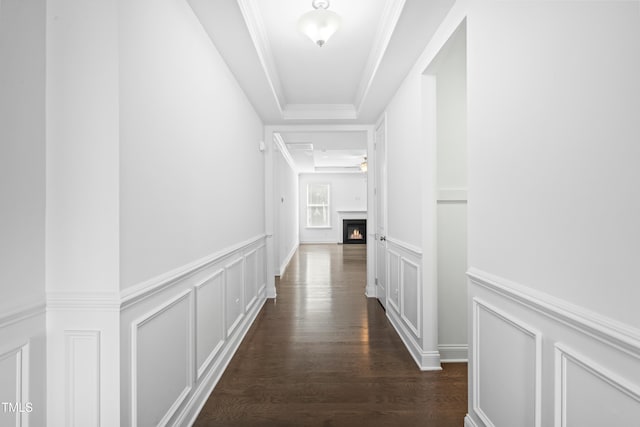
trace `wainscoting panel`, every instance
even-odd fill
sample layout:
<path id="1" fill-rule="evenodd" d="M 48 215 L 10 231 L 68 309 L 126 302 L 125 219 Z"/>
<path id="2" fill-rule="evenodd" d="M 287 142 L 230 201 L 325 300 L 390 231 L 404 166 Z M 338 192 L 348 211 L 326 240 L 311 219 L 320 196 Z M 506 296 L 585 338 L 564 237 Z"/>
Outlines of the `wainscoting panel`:
<path id="1" fill-rule="evenodd" d="M 244 260 L 245 271 L 244 276 L 244 289 L 245 309 L 247 312 L 257 299 L 257 292 L 258 288 L 257 279 L 257 250 L 252 250 L 245 255 Z"/>
<path id="2" fill-rule="evenodd" d="M 393 238 L 387 237 L 387 248 L 386 252 L 387 266 L 387 316 L 418 366 L 422 370 L 441 370 L 440 355 L 436 348 L 425 348 L 422 324 L 423 309 L 422 274 L 422 253 L 419 248 Z"/>
<path id="3" fill-rule="evenodd" d="M 420 337 L 420 329 L 421 287 L 419 269 L 419 265 L 406 259 L 401 259 L 401 309 L 400 313 L 403 320 L 416 337 Z"/>
<path id="4" fill-rule="evenodd" d="M 594 425 L 599 426 L 609 425 L 614 426 L 631 426 L 640 422 L 640 388 L 626 379 L 610 372 L 607 368 L 593 362 L 583 355 L 579 355 L 561 344 L 556 344 L 556 425 L 561 427 Z"/>
<path id="5" fill-rule="evenodd" d="M 266 261 L 265 244 L 266 236 L 262 235 L 199 260 L 140 284 L 124 292 L 120 305 L 122 369 L 121 384 L 121 427 L 164 426 L 187 426 L 192 424 L 209 395 L 219 380 L 241 342 L 266 300 Z"/>
<path id="6" fill-rule="evenodd" d="M 537 291 L 529 287 L 471 268 L 469 272 L 470 326 L 473 336 L 471 344 L 469 414 L 465 421 L 468 425 L 482 427 L 488 426 L 519 425 L 567 427 L 574 426 L 637 425 L 640 415 L 640 329 L 604 317 L 585 308 Z"/>
<path id="7" fill-rule="evenodd" d="M 65 366 L 66 388 L 65 392 L 67 405 L 66 412 L 66 418 L 68 427 L 100 426 L 100 420 L 100 331 L 84 330 L 77 331 L 65 331 L 65 352 L 67 360 Z"/>
<path id="8" fill-rule="evenodd" d="M 1 350 L 0 357 L 0 401 L 9 404 L 14 405 L 15 410 L 7 410 L 4 408 L 0 408 L 0 425 L 15 426 L 19 427 L 26 426 L 28 421 L 27 417 L 28 413 L 21 413 L 27 410 L 25 406 L 28 401 L 29 392 L 28 388 L 29 384 L 29 348 L 27 343 L 18 347 L 7 350 Z"/>
<path id="9" fill-rule="evenodd" d="M 263 296 L 266 289 L 266 246 L 262 245 L 257 248 L 257 258 L 258 256 L 257 265 L 257 269 L 258 297 Z"/>
<path id="10" fill-rule="evenodd" d="M 534 427 L 539 425 L 540 368 L 541 336 L 534 329 L 500 310 L 478 299 L 473 299 L 474 328 L 473 332 L 474 348 L 474 384 L 475 390 L 473 404 L 475 413 L 479 415 L 486 425 Z"/>
<path id="11" fill-rule="evenodd" d="M 144 315 L 132 324 L 132 393 L 133 399 L 132 426 L 166 426 L 174 414 L 192 388 L 193 382 L 193 344 L 192 339 L 193 321 L 192 289 L 182 292 L 172 299 Z"/>
<path id="12" fill-rule="evenodd" d="M 198 369 L 197 374 L 199 379 L 222 348 L 225 339 L 224 290 L 224 269 L 219 269 L 213 273 L 211 277 L 195 285 L 196 293 L 196 361 Z"/>
<path id="13" fill-rule="evenodd" d="M 392 250 L 388 250 L 388 290 L 387 301 L 398 313 L 400 310 L 400 282 L 401 278 L 400 271 L 400 263 L 401 255 Z"/>
<path id="14" fill-rule="evenodd" d="M 226 284 L 225 288 L 226 298 L 226 317 L 227 335 L 230 336 L 241 320 L 245 310 L 244 301 L 243 259 L 241 258 L 225 266 L 226 272 Z"/>

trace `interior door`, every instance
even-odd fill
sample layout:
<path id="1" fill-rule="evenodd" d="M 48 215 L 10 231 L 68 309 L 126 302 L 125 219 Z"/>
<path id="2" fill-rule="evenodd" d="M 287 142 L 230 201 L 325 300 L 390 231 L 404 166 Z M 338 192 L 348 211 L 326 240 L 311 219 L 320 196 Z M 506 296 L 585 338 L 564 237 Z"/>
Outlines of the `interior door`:
<path id="1" fill-rule="evenodd" d="M 376 295 L 383 307 L 386 309 L 387 285 L 387 264 L 386 260 L 387 256 L 386 233 L 387 210 L 386 201 L 386 160 L 385 121 L 384 119 L 376 129 L 374 146 L 375 154 L 375 183 L 376 237 L 375 253 L 376 253 L 375 281 L 376 285 Z"/>

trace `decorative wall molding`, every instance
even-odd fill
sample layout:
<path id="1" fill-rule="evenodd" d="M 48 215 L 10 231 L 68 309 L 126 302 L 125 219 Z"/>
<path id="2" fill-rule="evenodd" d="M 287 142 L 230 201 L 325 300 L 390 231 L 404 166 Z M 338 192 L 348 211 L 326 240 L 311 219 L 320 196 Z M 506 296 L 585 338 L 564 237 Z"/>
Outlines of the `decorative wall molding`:
<path id="1" fill-rule="evenodd" d="M 0 330 L 9 326 L 26 320 L 33 317 L 44 314 L 46 310 L 46 301 L 37 298 L 36 300 L 2 314 L 0 317 Z"/>
<path id="2" fill-rule="evenodd" d="M 214 286 L 216 280 L 219 280 L 220 292 L 219 296 L 221 300 L 222 310 L 218 313 L 220 317 L 219 321 L 220 321 L 222 327 L 221 334 L 221 338 L 217 344 L 216 343 L 205 359 L 197 368 L 197 379 L 202 378 L 201 377 L 213 360 L 219 353 L 224 344 L 226 331 L 225 322 L 225 298 L 224 291 L 225 287 L 224 276 L 224 269 L 218 269 L 206 278 L 201 281 L 194 286 L 196 302 L 196 310 L 195 314 L 196 318 L 196 351 L 201 344 L 199 339 L 200 327 L 198 324 L 198 308 L 200 304 L 201 296 L 204 289 L 208 286 Z"/>
<path id="3" fill-rule="evenodd" d="M 30 401 L 30 396 L 29 379 L 30 375 L 29 350 L 29 343 L 23 343 L 15 347 L 8 349 L 0 354 L 0 361 L 9 359 L 13 359 L 13 365 L 15 368 L 15 376 L 16 380 L 14 397 L 12 403 L 20 403 L 23 405 Z M 29 413 L 17 411 L 15 414 L 15 427 L 28 427 L 29 423 Z M 8 416 L 6 413 L 4 416 Z"/>
<path id="4" fill-rule="evenodd" d="M 124 310 L 135 304 L 176 283 L 187 276 L 218 262 L 223 259 L 240 253 L 248 247 L 262 241 L 266 238 L 266 234 L 262 234 L 239 243 L 165 273 L 126 289 L 121 294 L 120 305 L 120 309 Z"/>
<path id="5" fill-rule="evenodd" d="M 191 391 L 193 384 L 194 375 L 193 374 L 194 349 L 193 334 L 194 327 L 193 314 L 192 289 L 188 289 L 181 292 L 138 318 L 131 323 L 131 341 L 130 364 L 131 377 L 130 378 L 131 417 L 130 422 L 131 427 L 137 427 L 138 423 L 138 407 L 137 392 L 139 379 L 137 370 L 138 352 L 138 330 L 144 325 L 157 318 L 167 311 L 181 302 L 186 300 L 189 304 L 189 315 L 187 336 L 189 343 L 187 350 L 188 355 L 187 360 L 188 366 L 185 373 L 185 386 L 157 425 L 165 427 L 175 414 Z"/>
<path id="6" fill-rule="evenodd" d="M 536 427 L 542 427 L 542 335 L 538 330 L 518 319 L 488 303 L 478 298 L 472 298 L 472 344 L 473 352 L 471 361 L 472 381 L 473 392 L 469 399 L 474 412 L 482 421 L 487 426 L 493 426 L 494 424 L 481 407 L 480 390 L 481 386 L 480 377 L 480 335 L 481 331 L 480 312 L 484 311 L 494 316 L 534 340 L 535 344 L 535 375 L 535 391 L 534 414 L 534 422 Z"/>
<path id="7" fill-rule="evenodd" d="M 280 133 L 274 131 L 273 136 L 273 140 L 276 148 L 280 152 L 290 168 L 295 172 L 293 173 L 299 174 L 300 172 L 297 167 Z"/>
<path id="8" fill-rule="evenodd" d="M 255 302 L 258 296 L 257 289 L 258 289 L 257 254 L 257 248 L 248 252 L 244 256 L 243 286 L 243 291 L 245 306 L 244 312 L 248 312 L 250 308 Z"/>
<path id="9" fill-rule="evenodd" d="M 197 385 L 174 422 L 174 426 L 192 426 L 214 388 L 220 379 L 245 336 L 251 326 L 260 312 L 266 300 L 263 298 L 245 315 L 241 324 L 230 337 L 228 337 L 222 349 Z"/>
<path id="10" fill-rule="evenodd" d="M 235 313 L 237 313 L 234 318 L 226 317 L 227 336 L 230 336 L 241 322 L 245 312 L 244 302 L 244 258 L 239 258 L 225 266 L 225 294 L 226 302 L 225 311 L 227 316 L 232 315 L 232 307 L 236 309 Z M 233 289 L 230 287 L 234 285 L 231 281 L 232 271 L 235 268 L 239 269 L 240 276 L 235 286 L 239 289 Z M 232 294 L 231 290 L 235 290 Z"/>
<path id="11" fill-rule="evenodd" d="M 95 292 L 86 291 L 82 292 L 47 292 L 46 311 L 97 311 L 116 312 L 120 310 L 120 299 L 117 292 Z"/>
<path id="12" fill-rule="evenodd" d="M 405 0 L 387 0 L 382 14 L 382 18 L 379 24 L 375 39 L 364 69 L 362 77 L 356 93 L 356 99 L 357 111 L 360 111 L 368 94 L 383 58 L 399 19 L 405 4 Z"/>
<path id="13" fill-rule="evenodd" d="M 418 257 L 422 257 L 423 252 L 421 248 L 391 237 L 387 236 L 386 239 L 387 243 L 400 249 L 407 251 L 411 254 Z"/>
<path id="14" fill-rule="evenodd" d="M 255 47 L 261 65 L 281 115 L 283 114 L 283 106 L 285 102 L 284 94 L 272 51 L 256 0 L 237 0 L 240 9 L 248 29 L 250 36 Z"/>
<path id="15" fill-rule="evenodd" d="M 640 409 L 640 387 L 630 382 L 624 378 L 610 371 L 604 367 L 594 362 L 587 357 L 560 343 L 556 343 L 555 348 L 555 376 L 554 380 L 555 392 L 554 396 L 555 408 L 555 427 L 564 427 L 568 426 L 567 419 L 567 364 L 572 363 L 581 368 L 588 373 L 599 379 L 619 392 L 635 401 Z"/>
<path id="16" fill-rule="evenodd" d="M 421 337 L 421 327 L 422 307 L 420 302 L 422 301 L 422 291 L 421 272 L 420 265 L 409 260 L 401 256 L 400 263 L 400 314 L 403 321 L 417 337 Z M 414 284 L 416 291 L 416 295 L 413 301 L 415 304 L 416 315 L 415 324 L 408 318 L 406 313 L 407 303 L 405 297 L 407 286 L 411 285 L 410 283 L 406 283 L 405 276 L 406 266 L 408 266 L 415 269 L 416 280 Z"/>
<path id="17" fill-rule="evenodd" d="M 522 305 L 527 307 L 583 333 L 595 338 L 604 343 L 615 347 L 640 360 L 640 330 L 636 329 L 617 321 L 605 317 L 586 309 L 527 287 L 490 274 L 471 267 L 467 274 L 473 284 L 486 288 Z"/>
<path id="18" fill-rule="evenodd" d="M 66 330 L 64 333 L 66 362 L 65 366 L 66 402 L 66 422 L 69 427 L 88 427 L 92 426 L 99 427 L 101 411 L 100 403 L 101 397 L 101 360 L 100 355 L 101 335 L 99 330 Z"/>
<path id="19" fill-rule="evenodd" d="M 401 255 L 393 250 L 387 249 L 387 301 L 393 309 L 400 313 L 400 300 L 401 278 Z M 392 275 L 393 267 L 394 264 L 395 266 L 396 273 Z"/>

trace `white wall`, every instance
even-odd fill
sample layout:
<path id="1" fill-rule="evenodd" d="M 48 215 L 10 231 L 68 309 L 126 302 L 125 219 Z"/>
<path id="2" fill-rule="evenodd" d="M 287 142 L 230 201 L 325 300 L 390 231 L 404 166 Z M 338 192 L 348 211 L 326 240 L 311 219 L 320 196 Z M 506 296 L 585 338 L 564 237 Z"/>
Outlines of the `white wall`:
<path id="1" fill-rule="evenodd" d="M 276 253 L 274 269 L 281 276 L 299 244 L 299 184 L 297 172 L 293 170 L 280 151 L 276 151 L 274 155 L 274 175 L 275 194 L 276 198 L 275 202 L 277 219 L 276 229 L 274 233 L 274 237 Z"/>
<path id="2" fill-rule="evenodd" d="M 257 148 L 262 136 L 262 123 L 190 8 L 185 1 L 145 1 L 123 2 L 120 11 L 120 105 L 121 151 L 120 155 L 121 221 L 121 289 L 126 288 L 234 244 L 254 237 L 264 232 L 264 174 L 263 155 Z"/>
<path id="3" fill-rule="evenodd" d="M 470 143 L 472 199 L 470 203 L 470 264 L 476 267 L 574 303 L 640 328 L 640 313 L 632 302 L 640 299 L 640 287 L 629 285 L 640 251 L 640 202 L 637 196 L 639 146 L 640 92 L 640 28 L 637 2 L 589 2 L 537 2 L 513 5 L 492 2 L 474 12 L 475 30 L 469 37 L 469 117 L 474 140 Z M 500 37 L 506 32 L 514 35 L 508 38 Z"/>
<path id="4" fill-rule="evenodd" d="M 425 167 L 425 159 L 416 154 L 424 152 L 424 141 L 421 135 L 421 76 L 417 74 L 409 74 L 386 109 L 387 125 L 387 139 L 386 143 L 387 151 L 387 236 L 410 245 L 422 247 L 422 231 L 423 215 L 421 203 L 421 195 L 423 190 L 422 171 Z"/>
<path id="5" fill-rule="evenodd" d="M 488 1 L 470 11 L 468 42 L 469 139 L 469 242 L 471 325 L 474 355 L 470 369 L 470 415 L 475 424 L 516 425 L 557 425 L 624 425 L 636 423 L 640 407 L 640 314 L 636 303 L 640 298 L 636 269 L 640 253 L 640 199 L 638 195 L 640 144 L 640 4 L 636 1 L 589 2 L 516 2 Z M 510 354 L 495 349 L 512 347 Z M 501 371 L 504 380 L 495 381 Z"/>
<path id="6" fill-rule="evenodd" d="M 367 174 L 355 173 L 346 173 L 322 174 L 300 174 L 299 183 L 299 202 L 300 236 L 300 243 L 336 243 L 341 242 L 342 238 L 340 234 L 341 227 L 338 211 L 342 210 L 367 212 Z M 308 183 L 330 183 L 330 214 L 331 228 L 306 228 L 306 215 L 307 187 Z"/>
<path id="7" fill-rule="evenodd" d="M 32 412 L 28 414 L 13 413 L 0 410 L 0 425 L 16 425 L 16 419 L 36 425 L 44 425 L 46 414 L 45 391 L 45 322 L 44 311 L 45 289 L 45 2 L 40 0 L 1 0 L 0 5 L 0 300 L 0 401 L 19 403 L 24 411 L 27 401 L 32 404 Z"/>

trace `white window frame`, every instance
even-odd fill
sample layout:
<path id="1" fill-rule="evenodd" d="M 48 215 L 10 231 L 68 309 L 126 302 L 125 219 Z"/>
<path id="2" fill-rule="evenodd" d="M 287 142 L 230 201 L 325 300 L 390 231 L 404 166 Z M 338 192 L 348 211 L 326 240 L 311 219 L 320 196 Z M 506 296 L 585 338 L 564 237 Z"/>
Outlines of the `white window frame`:
<path id="1" fill-rule="evenodd" d="M 319 229 L 325 229 L 332 228 L 331 221 L 331 187 L 329 183 L 322 183 L 318 182 L 316 183 L 308 183 L 306 190 L 306 228 Z M 326 208 L 327 214 L 327 224 L 325 225 L 316 226 L 310 225 L 309 218 L 310 220 L 309 209 L 316 207 L 321 207 Z M 327 204 L 310 204 L 310 189 L 314 186 L 327 186 Z"/>

